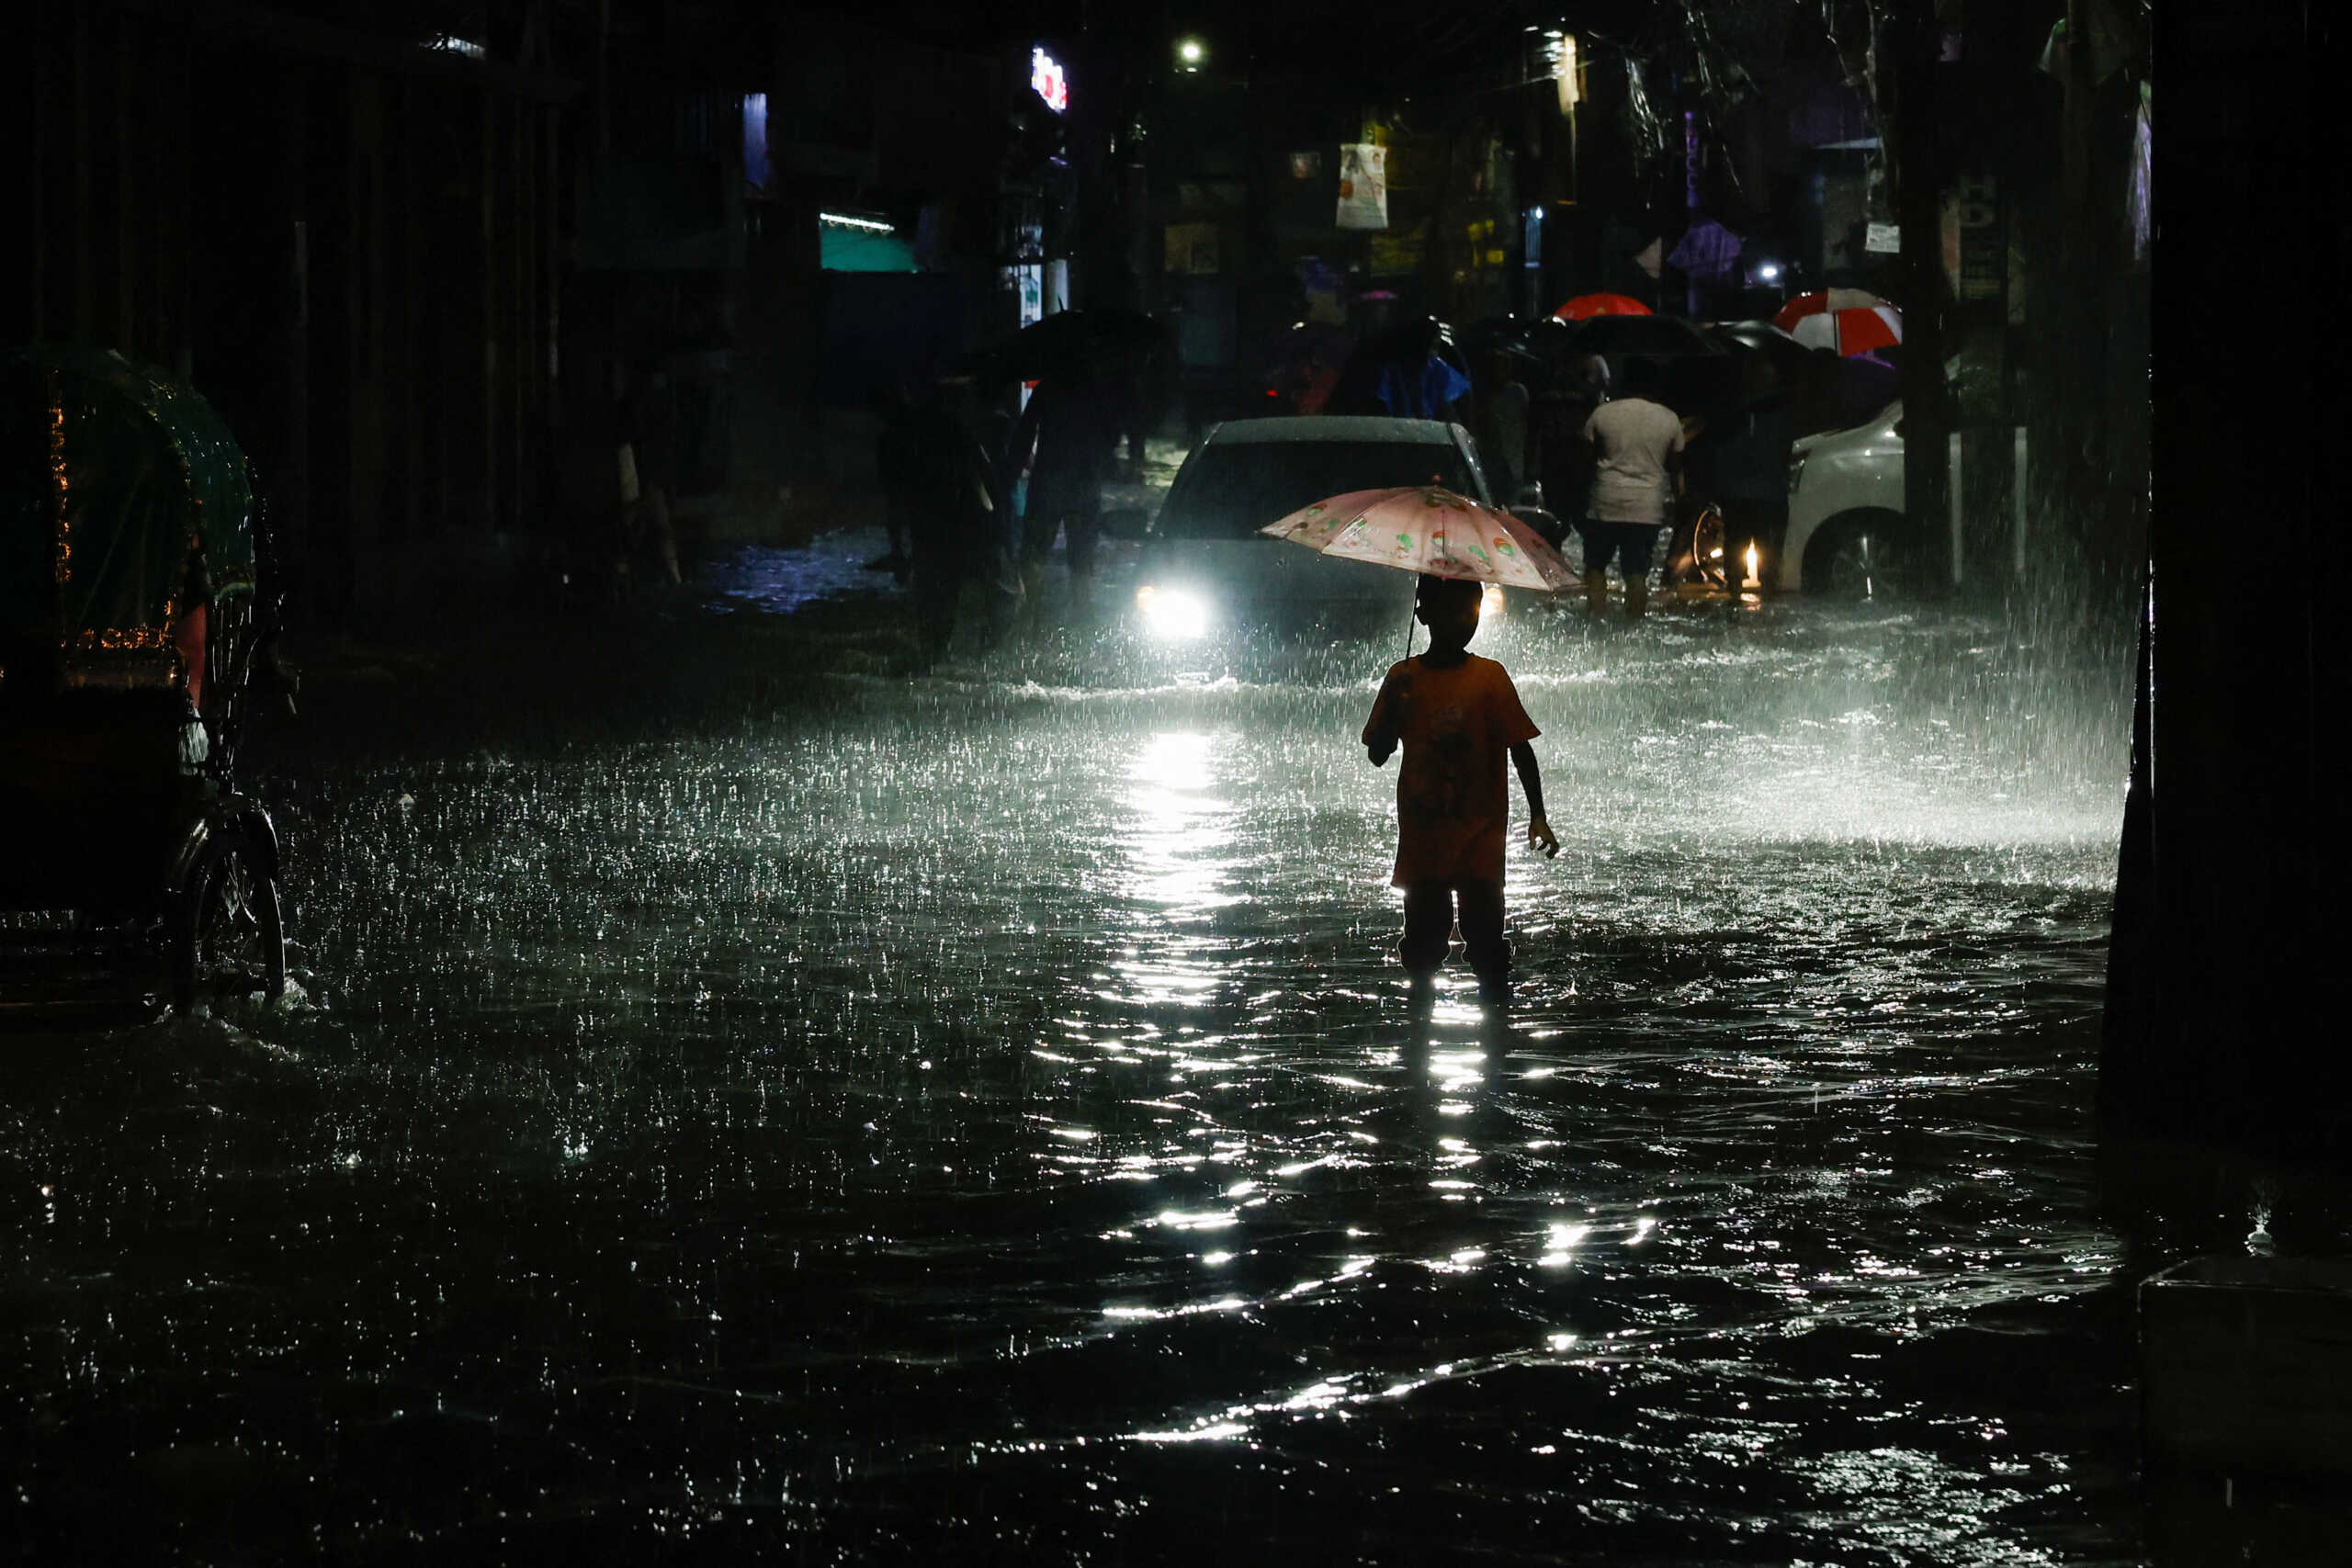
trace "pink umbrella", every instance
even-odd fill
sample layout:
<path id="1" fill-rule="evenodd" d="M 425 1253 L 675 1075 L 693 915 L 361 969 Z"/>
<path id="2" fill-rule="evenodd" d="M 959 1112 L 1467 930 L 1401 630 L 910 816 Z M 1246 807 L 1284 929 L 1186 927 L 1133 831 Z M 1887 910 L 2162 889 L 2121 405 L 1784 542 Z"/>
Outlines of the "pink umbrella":
<path id="1" fill-rule="evenodd" d="M 1331 557 L 1363 560 L 1407 571 L 1549 592 L 1577 586 L 1577 577 L 1549 544 L 1516 517 L 1433 485 L 1347 492 L 1310 505 L 1259 530 L 1266 536 L 1297 542 Z"/>
<path id="2" fill-rule="evenodd" d="M 1791 335 L 1808 347 L 1833 349 L 1842 356 L 1852 356 L 1901 344 L 1903 337 L 1900 313 L 1892 306 L 1878 306 L 1815 313 L 1800 319 Z"/>
<path id="3" fill-rule="evenodd" d="M 1566 302 L 1553 313 L 1556 318 L 1575 321 L 1600 315 L 1648 315 L 1654 313 L 1649 307 L 1638 300 L 1622 294 L 1602 292 L 1579 296 Z"/>

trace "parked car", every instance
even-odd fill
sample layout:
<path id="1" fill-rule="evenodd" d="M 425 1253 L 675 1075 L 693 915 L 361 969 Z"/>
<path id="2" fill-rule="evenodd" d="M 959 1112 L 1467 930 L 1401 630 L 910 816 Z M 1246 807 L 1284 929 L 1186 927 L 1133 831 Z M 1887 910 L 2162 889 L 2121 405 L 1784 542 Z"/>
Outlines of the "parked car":
<path id="1" fill-rule="evenodd" d="M 1306 416 L 1231 422 L 1216 426 L 1185 461 L 1142 542 L 1134 600 L 1137 622 L 1148 635 L 1168 641 L 1186 641 L 1216 631 L 1290 630 L 1317 623 L 1386 621 L 1402 626 L 1409 615 L 1416 579 L 1374 563 L 1331 558 L 1260 534 L 1259 529 L 1314 502 L 1349 491 L 1434 483 L 1489 505 L 1494 502 L 1473 441 L 1462 426 L 1431 421 L 1364 416 Z M 1550 520 L 1526 517 L 1540 529 Z"/>
<path id="2" fill-rule="evenodd" d="M 1899 596 L 1923 586 L 1932 563 L 1932 542 L 1912 527 L 1905 511 L 1903 405 L 1897 400 L 1864 425 L 1801 438 L 1792 447 L 1788 524 L 1773 579 L 1781 588 L 1823 596 L 1853 597 Z"/>

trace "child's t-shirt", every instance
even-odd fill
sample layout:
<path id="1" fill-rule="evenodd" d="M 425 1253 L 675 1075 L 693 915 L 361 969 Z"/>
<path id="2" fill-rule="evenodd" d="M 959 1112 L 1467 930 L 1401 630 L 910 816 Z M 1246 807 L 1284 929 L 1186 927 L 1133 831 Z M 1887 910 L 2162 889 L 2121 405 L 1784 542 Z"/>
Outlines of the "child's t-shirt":
<path id="1" fill-rule="evenodd" d="M 1468 654 L 1460 665 L 1448 669 L 1428 668 L 1419 656 L 1391 666 L 1363 732 L 1366 745 L 1384 728 L 1394 730 L 1403 750 L 1398 778 L 1398 850 L 1391 884 L 1401 888 L 1426 880 L 1502 882 L 1509 816 L 1506 762 L 1510 747 L 1536 738 L 1541 732 L 1526 715 L 1508 673 L 1494 660 Z"/>

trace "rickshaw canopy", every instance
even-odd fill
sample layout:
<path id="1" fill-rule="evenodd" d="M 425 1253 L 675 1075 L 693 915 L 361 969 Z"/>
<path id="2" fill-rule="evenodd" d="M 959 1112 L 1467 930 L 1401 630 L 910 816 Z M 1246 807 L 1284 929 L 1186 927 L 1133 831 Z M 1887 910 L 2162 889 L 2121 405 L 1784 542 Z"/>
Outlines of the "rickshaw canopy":
<path id="1" fill-rule="evenodd" d="M 0 354 L 0 636 L 79 650 L 150 649 L 167 646 L 174 622 L 201 595 L 215 602 L 254 590 L 256 565 L 253 498 L 243 452 L 216 410 L 200 395 L 155 368 L 107 350 L 37 345 Z"/>

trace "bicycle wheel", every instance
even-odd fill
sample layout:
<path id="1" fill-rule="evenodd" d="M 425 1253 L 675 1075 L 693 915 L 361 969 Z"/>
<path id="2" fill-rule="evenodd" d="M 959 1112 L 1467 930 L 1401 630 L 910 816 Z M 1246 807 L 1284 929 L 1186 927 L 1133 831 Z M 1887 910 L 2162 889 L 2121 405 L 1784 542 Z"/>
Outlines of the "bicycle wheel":
<path id="1" fill-rule="evenodd" d="M 174 931 L 171 958 L 174 1005 L 185 1012 L 199 1000 L 217 1001 L 247 997 L 257 991 L 275 999 L 285 988 L 286 964 L 277 881 L 248 836 L 232 831 L 214 839 L 203 851 L 182 895 Z"/>

